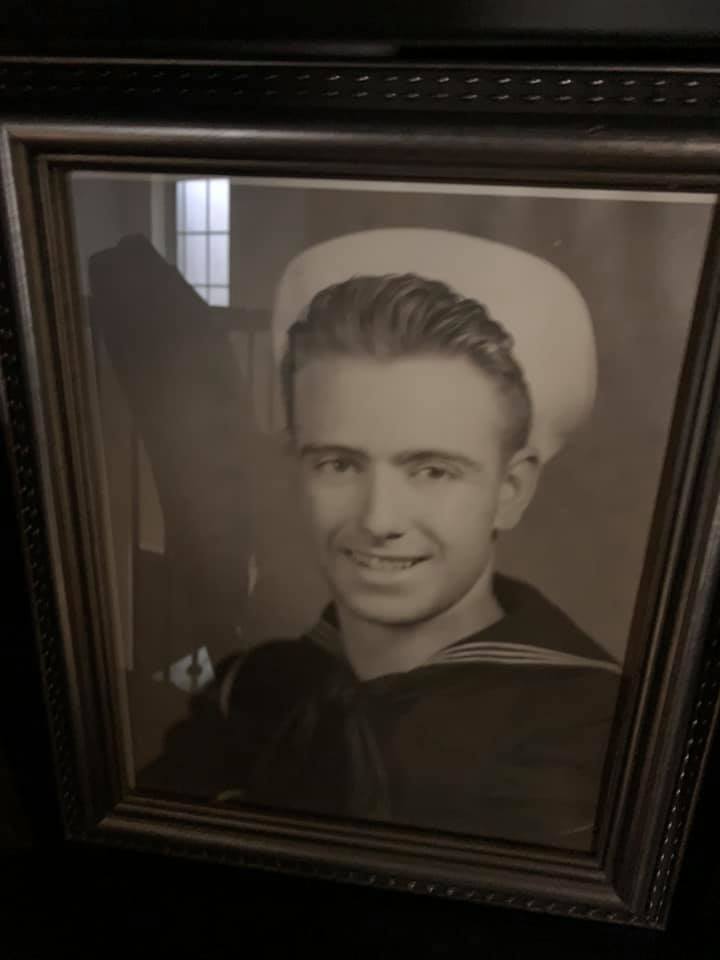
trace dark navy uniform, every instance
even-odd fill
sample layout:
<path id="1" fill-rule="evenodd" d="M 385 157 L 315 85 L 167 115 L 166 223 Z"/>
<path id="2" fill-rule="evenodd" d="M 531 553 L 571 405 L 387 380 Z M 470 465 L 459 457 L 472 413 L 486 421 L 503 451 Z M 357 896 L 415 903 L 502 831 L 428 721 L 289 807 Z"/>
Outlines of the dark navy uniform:
<path id="1" fill-rule="evenodd" d="M 162 757 L 140 774 L 139 787 L 208 801 L 312 813 L 584 850 L 591 847 L 619 681 L 620 668 L 559 609 L 528 584 L 497 576 L 494 589 L 505 616 L 494 625 L 444 649 L 424 665 L 407 672 L 359 682 L 344 657 L 331 607 L 312 631 L 299 640 L 271 642 L 225 664 L 211 693 L 195 698 L 191 716 L 170 733 Z"/>

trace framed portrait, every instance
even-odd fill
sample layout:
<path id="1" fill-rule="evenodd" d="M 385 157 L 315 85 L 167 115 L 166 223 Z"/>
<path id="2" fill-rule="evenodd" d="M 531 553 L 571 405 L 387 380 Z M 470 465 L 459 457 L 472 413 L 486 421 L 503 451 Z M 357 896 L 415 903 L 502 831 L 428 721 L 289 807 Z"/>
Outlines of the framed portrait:
<path id="1" fill-rule="evenodd" d="M 136 65 L 132 85 L 106 64 L 82 68 L 109 98 L 104 123 L 63 117 L 50 92 L 70 66 L 36 67 L 45 114 L 17 111 L 3 125 L 5 403 L 65 829 L 69 839 L 176 853 L 363 884 L 649 927 L 665 925 L 717 712 L 720 657 L 711 623 L 718 558 L 718 214 L 717 136 L 708 118 L 711 80 L 700 74 L 480 68 L 220 65 L 211 83 L 189 68 L 174 100 L 181 67 Z M 165 109 L 140 104 L 156 83 Z M 683 110 L 682 132 L 668 133 L 667 115 Z M 120 86 L 139 111 L 130 121 Z"/>

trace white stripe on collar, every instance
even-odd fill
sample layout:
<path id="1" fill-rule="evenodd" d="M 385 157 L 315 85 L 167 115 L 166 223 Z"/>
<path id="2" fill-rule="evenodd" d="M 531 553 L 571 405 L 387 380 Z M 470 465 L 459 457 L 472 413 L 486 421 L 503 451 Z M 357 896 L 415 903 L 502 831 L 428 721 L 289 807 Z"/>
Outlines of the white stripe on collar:
<path id="1" fill-rule="evenodd" d="M 539 646 L 476 640 L 471 640 L 441 650 L 420 666 L 478 663 L 530 667 L 549 667 L 604 670 L 617 674 L 623 673 L 621 667 L 614 661 L 577 655 Z M 309 632 L 308 636 L 324 649 L 336 655 L 342 655 L 339 632 L 335 626 L 325 620 L 320 620 Z"/>
<path id="2" fill-rule="evenodd" d="M 496 662 L 537 665 L 603 669 L 618 673 L 622 672 L 620 667 L 613 661 L 573 654 L 549 648 L 523 644 L 495 642 L 478 640 L 465 642 L 440 651 L 430 659 L 429 663 L 470 662 Z"/>
<path id="3" fill-rule="evenodd" d="M 494 663 L 541 667 L 546 666 L 569 668 L 600 669 L 619 674 L 622 672 L 620 666 L 612 661 L 567 654 L 547 648 L 538 647 L 533 651 L 515 651 L 512 644 L 498 644 L 492 649 L 475 649 L 451 648 L 441 651 L 429 660 L 428 664 L 436 665 L 441 664 Z"/>

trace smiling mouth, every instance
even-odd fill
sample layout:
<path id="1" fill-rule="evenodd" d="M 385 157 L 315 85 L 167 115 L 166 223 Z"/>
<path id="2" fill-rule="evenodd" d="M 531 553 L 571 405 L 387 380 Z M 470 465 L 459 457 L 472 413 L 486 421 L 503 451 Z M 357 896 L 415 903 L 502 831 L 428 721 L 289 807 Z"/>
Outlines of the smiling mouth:
<path id="1" fill-rule="evenodd" d="M 399 571 L 408 569 L 419 564 L 427 559 L 427 557 L 417 557 L 413 558 L 405 557 L 392 557 L 352 550 L 346 550 L 342 552 L 356 564 L 361 567 L 368 569 L 382 571 Z"/>

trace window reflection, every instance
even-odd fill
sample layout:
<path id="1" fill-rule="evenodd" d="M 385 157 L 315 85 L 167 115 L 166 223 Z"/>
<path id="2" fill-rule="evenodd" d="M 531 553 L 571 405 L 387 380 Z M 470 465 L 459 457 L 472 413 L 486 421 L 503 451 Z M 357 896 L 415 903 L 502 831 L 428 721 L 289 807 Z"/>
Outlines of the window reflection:
<path id="1" fill-rule="evenodd" d="M 200 179 L 195 178 L 180 181 L 176 184 L 177 262 L 179 270 L 200 296 L 213 306 L 229 306 L 229 260 L 230 248 L 229 180 L 225 178 Z"/>

